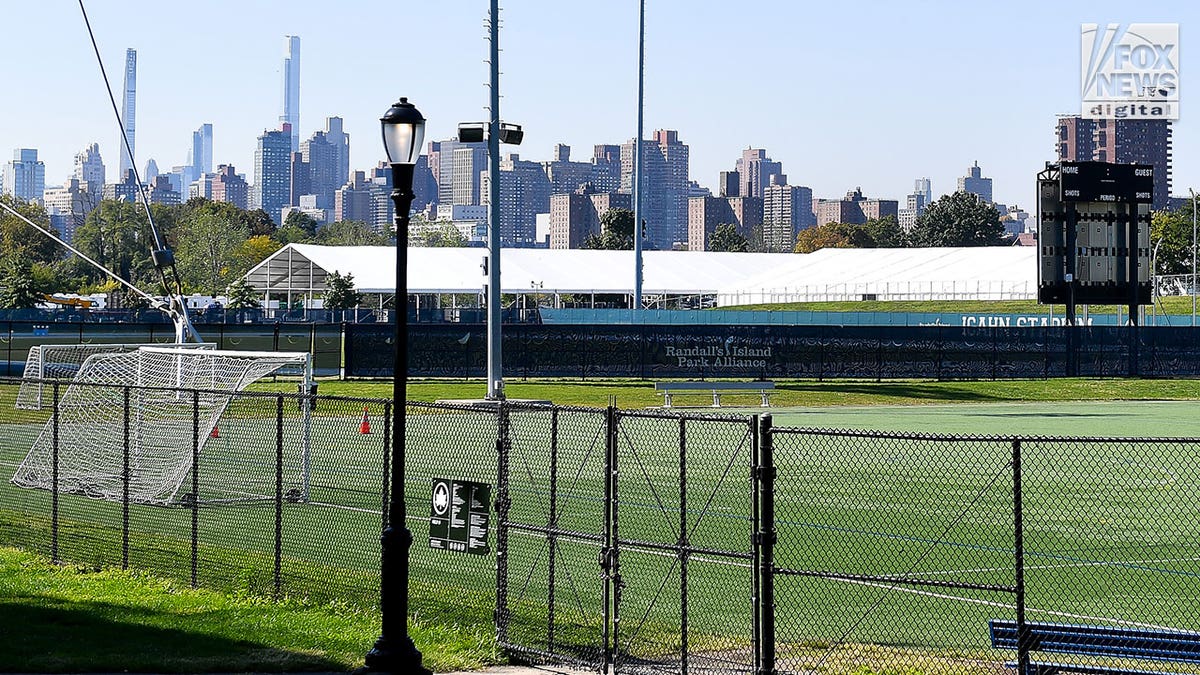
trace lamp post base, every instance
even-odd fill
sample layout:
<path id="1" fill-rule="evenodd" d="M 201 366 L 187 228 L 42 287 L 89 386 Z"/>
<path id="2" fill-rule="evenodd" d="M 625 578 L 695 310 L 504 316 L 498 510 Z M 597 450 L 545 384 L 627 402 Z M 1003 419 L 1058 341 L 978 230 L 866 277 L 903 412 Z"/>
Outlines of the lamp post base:
<path id="1" fill-rule="evenodd" d="M 354 671 L 354 675 L 390 674 L 403 675 L 432 675 L 432 671 L 422 666 L 422 656 L 410 639 L 404 638 L 394 641 L 381 636 L 370 651 L 365 655 L 365 666 Z"/>

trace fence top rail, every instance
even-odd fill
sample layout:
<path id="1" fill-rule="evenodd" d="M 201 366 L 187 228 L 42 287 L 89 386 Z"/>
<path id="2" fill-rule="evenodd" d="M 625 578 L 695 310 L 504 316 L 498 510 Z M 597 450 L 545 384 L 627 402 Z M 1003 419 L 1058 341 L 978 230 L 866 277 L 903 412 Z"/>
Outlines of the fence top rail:
<path id="1" fill-rule="evenodd" d="M 392 402 L 390 398 L 362 397 L 339 395 L 328 395 L 278 391 L 257 391 L 249 390 L 233 391 L 212 389 L 104 383 L 92 382 L 79 382 L 69 379 L 41 378 L 25 378 L 14 376 L 0 376 L 0 386 L 7 385 L 18 386 L 24 383 L 47 385 L 58 385 L 62 387 L 89 387 L 119 390 L 123 389 L 177 393 L 190 393 L 241 398 L 260 398 L 307 399 L 323 401 L 333 401 L 383 405 Z M 300 380 L 295 380 L 298 385 Z"/>
<path id="2" fill-rule="evenodd" d="M 873 438 L 897 440 L 914 440 L 944 442 L 958 442 L 963 441 L 1001 443 L 1056 443 L 1061 442 L 1082 443 L 1179 444 L 1183 445 L 1200 444 L 1200 437 L 1131 437 L 1095 436 L 1008 435 L 964 434 L 944 434 L 924 432 L 911 432 L 858 429 L 834 429 L 811 427 L 772 427 L 772 433 L 779 434 L 855 438 Z"/>

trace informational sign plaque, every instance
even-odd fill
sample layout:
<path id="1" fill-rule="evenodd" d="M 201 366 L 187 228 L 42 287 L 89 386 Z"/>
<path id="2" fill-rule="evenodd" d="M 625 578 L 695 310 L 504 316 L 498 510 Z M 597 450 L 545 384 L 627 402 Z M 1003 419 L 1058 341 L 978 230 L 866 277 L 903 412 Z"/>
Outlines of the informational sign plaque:
<path id="1" fill-rule="evenodd" d="M 488 527 L 490 516 L 490 484 L 435 478 L 432 485 L 431 510 L 429 524 L 429 546 L 434 549 L 481 555 L 490 553 L 488 545 Z"/>

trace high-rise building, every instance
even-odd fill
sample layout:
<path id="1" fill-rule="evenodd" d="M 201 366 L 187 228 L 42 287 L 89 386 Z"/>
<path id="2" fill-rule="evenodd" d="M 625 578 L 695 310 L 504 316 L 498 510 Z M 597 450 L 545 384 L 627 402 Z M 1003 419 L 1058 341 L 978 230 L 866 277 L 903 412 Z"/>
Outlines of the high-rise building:
<path id="1" fill-rule="evenodd" d="M 193 133 L 190 163 L 196 176 L 213 172 L 213 128 L 211 123 L 204 123 Z"/>
<path id="2" fill-rule="evenodd" d="M 376 216 L 374 208 L 374 194 L 381 188 L 367 179 L 365 171 L 355 171 L 349 181 L 335 192 L 333 221 L 359 221 L 374 227 Z"/>
<path id="3" fill-rule="evenodd" d="M 816 217 L 816 225 L 821 226 L 834 222 L 850 224 L 863 224 L 870 219 L 879 219 L 887 216 L 898 217 L 899 208 L 897 200 L 869 199 L 863 196 L 861 188 L 858 187 L 848 192 L 842 200 L 830 200 L 820 199 L 814 200 L 814 210 Z"/>
<path id="4" fill-rule="evenodd" d="M 480 205 L 480 197 L 481 173 L 487 172 L 487 144 L 482 142 L 476 143 L 463 143 L 455 139 L 437 141 L 429 143 L 428 160 L 429 166 L 438 184 L 437 201 L 438 205 Z"/>
<path id="5" fill-rule="evenodd" d="M 771 176 L 782 174 L 782 166 L 780 162 L 776 162 L 767 157 L 764 149 L 756 149 L 750 148 L 743 151 L 742 157 L 736 161 L 735 167 L 738 174 L 740 187 L 738 196 L 746 196 L 760 198 L 764 196 L 765 188 L 771 184 Z"/>
<path id="6" fill-rule="evenodd" d="M 291 205 L 299 205 L 298 195 L 316 195 L 317 208 L 333 210 L 334 193 L 347 182 L 349 161 L 349 136 L 342 130 L 343 120 L 339 117 L 328 117 L 325 130 L 314 132 L 311 138 L 303 142 L 300 149 L 301 163 L 293 162 L 292 180 L 293 184 Z M 307 176 L 298 176 L 296 171 L 307 172 Z M 297 184 L 304 184 L 300 189 Z"/>
<path id="7" fill-rule="evenodd" d="M 982 201 L 986 203 L 992 203 L 992 179 L 982 176 L 981 170 L 977 161 L 970 168 L 969 166 L 967 175 L 963 176 L 958 179 L 958 190 L 968 192 L 977 196 Z"/>
<path id="8" fill-rule="evenodd" d="M 173 205 L 181 203 L 182 199 L 181 193 L 175 189 L 168 175 L 163 174 L 154 177 L 148 187 L 148 198 L 151 203 L 156 204 Z"/>
<path id="9" fill-rule="evenodd" d="M 591 181 L 594 164 L 586 162 L 574 162 L 570 160 L 571 147 L 564 144 L 557 144 L 554 148 L 554 157 L 552 161 L 542 163 L 543 170 L 549 182 L 553 194 L 573 193 L 586 183 Z"/>
<path id="10" fill-rule="evenodd" d="M 581 249 L 588 238 L 601 233 L 601 219 L 606 212 L 614 208 L 631 209 L 631 195 L 623 193 L 609 192 L 601 193 L 588 186 L 584 186 L 571 193 L 554 194 L 550 198 L 550 248 L 559 249 Z"/>
<path id="11" fill-rule="evenodd" d="M 261 208 L 278 224 L 282 224 L 282 208 L 290 204 L 291 176 L 291 146 L 292 130 L 286 121 L 280 130 L 266 130 L 258 139 L 255 153 L 254 190 L 253 201 L 257 208 Z"/>
<path id="12" fill-rule="evenodd" d="M 299 151 L 300 81 L 300 38 L 296 36 L 285 36 L 285 54 L 282 70 L 282 113 L 279 119 L 280 123 L 289 125 L 289 152 Z"/>
<path id="13" fill-rule="evenodd" d="M 94 143 L 75 155 L 74 162 L 74 168 L 72 176 L 80 182 L 80 188 L 95 194 L 101 193 L 106 179 L 106 170 L 100 155 L 99 143 Z"/>
<path id="14" fill-rule="evenodd" d="M 103 192 L 103 200 L 122 201 L 136 203 L 140 197 L 140 186 L 137 180 L 134 169 L 130 168 L 123 173 L 120 182 L 105 184 Z"/>
<path id="15" fill-rule="evenodd" d="M 709 249 L 709 243 L 718 226 L 726 224 L 733 224 L 736 232 L 748 240 L 754 241 L 758 236 L 756 232 L 763 224 L 763 199 L 755 197 L 723 197 L 700 196 L 690 198 L 688 202 L 688 251 L 704 251 Z"/>
<path id="16" fill-rule="evenodd" d="M 150 185 L 159 174 L 158 166 L 155 160 L 151 157 L 147 162 L 144 168 L 141 178 L 145 184 Z"/>
<path id="17" fill-rule="evenodd" d="M 1163 209 L 1169 206 L 1172 177 L 1172 128 L 1170 120 L 1094 119 L 1087 119 L 1077 116 L 1059 116 L 1057 123 L 1057 156 L 1060 161 L 1096 161 L 1125 164 L 1132 163 L 1153 165 L 1154 169 L 1153 209 Z"/>
<path id="18" fill-rule="evenodd" d="M 211 182 L 211 200 L 216 201 L 228 202 L 242 209 L 247 209 L 249 189 L 244 176 L 237 174 L 235 168 L 231 165 L 220 165 Z M 282 212 L 282 205 L 280 211 L 275 213 Z M 272 210 L 267 213 L 272 214 Z"/>
<path id="19" fill-rule="evenodd" d="M 609 144 L 598 144 L 593 147 L 592 171 L 589 181 L 598 193 L 616 192 L 620 189 L 621 181 L 621 146 Z"/>
<path id="20" fill-rule="evenodd" d="M 688 242 L 688 199 L 691 191 L 689 181 L 689 147 L 679 141 L 677 130 L 656 130 L 652 140 L 642 143 L 642 217 L 645 222 L 645 243 L 648 249 L 671 250 L 677 246 L 686 246 Z M 633 139 L 621 145 L 621 192 L 632 193 L 636 143 Z"/>
<path id="21" fill-rule="evenodd" d="M 722 197 L 736 197 L 741 196 L 740 191 L 740 175 L 738 171 L 720 171 L 718 196 Z"/>
<path id="22" fill-rule="evenodd" d="M 816 217 L 812 210 L 812 191 L 809 187 L 786 185 L 786 176 L 779 174 L 774 177 L 773 182 L 764 189 L 763 210 L 762 247 L 765 252 L 792 252 L 797 234 L 800 230 L 816 226 Z"/>
<path id="23" fill-rule="evenodd" d="M 932 201 L 931 180 L 927 177 L 916 178 L 914 182 L 914 189 L 913 194 L 918 194 L 922 195 L 922 200 L 924 205 L 929 205 Z"/>
<path id="24" fill-rule="evenodd" d="M 137 53 L 135 49 L 129 48 L 126 53 L 126 61 L 124 79 L 124 89 L 121 120 L 124 138 L 119 144 L 120 149 L 119 176 L 123 181 L 127 170 L 134 168 L 135 148 L 135 129 Z M 128 146 L 124 145 L 127 140 Z"/>
<path id="25" fill-rule="evenodd" d="M 4 193 L 28 201 L 37 201 L 42 199 L 45 188 L 45 170 L 44 163 L 38 159 L 38 149 L 18 149 L 14 151 L 13 160 L 6 165 L 4 173 L 3 189 Z"/>
<path id="26" fill-rule="evenodd" d="M 533 247 L 536 243 L 536 214 L 550 212 L 551 185 L 541 163 L 520 160 L 518 154 L 510 154 L 501 158 L 499 175 L 500 185 L 499 233 L 502 245 L 514 247 Z M 480 190 L 483 204 L 487 204 L 490 195 L 488 174 L 483 172 Z"/>
<path id="27" fill-rule="evenodd" d="M 43 204 L 60 236 L 67 242 L 72 242 L 75 230 L 85 221 L 87 216 L 99 203 L 103 185 L 96 185 L 96 192 L 90 191 L 87 182 L 72 176 L 63 187 L 46 188 L 43 197 Z"/>
<path id="28" fill-rule="evenodd" d="M 903 231 L 911 231 L 915 226 L 917 218 L 922 215 L 925 209 L 929 205 L 926 201 L 926 193 L 921 191 L 919 181 L 913 193 L 907 195 L 905 208 L 899 209 L 897 216 L 898 224 Z"/>

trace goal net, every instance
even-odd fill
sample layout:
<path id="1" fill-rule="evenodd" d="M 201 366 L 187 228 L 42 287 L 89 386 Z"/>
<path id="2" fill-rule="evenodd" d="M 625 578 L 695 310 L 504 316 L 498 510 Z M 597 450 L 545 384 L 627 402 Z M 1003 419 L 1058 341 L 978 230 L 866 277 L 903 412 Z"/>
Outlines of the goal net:
<path id="1" fill-rule="evenodd" d="M 70 381 L 75 377 L 83 363 L 90 357 L 97 354 L 114 354 L 134 351 L 144 346 L 163 346 L 165 345 L 127 344 L 56 344 L 36 345 L 31 347 L 25 363 L 22 382 L 17 395 L 15 408 L 39 411 L 44 404 L 49 403 L 51 384 L 47 380 Z M 210 343 L 198 343 L 172 346 L 194 349 L 213 349 L 214 345 Z"/>
<path id="2" fill-rule="evenodd" d="M 81 366 L 11 481 L 21 487 L 53 489 L 56 459 L 58 491 L 120 501 L 127 492 L 131 502 L 157 504 L 273 499 L 281 481 L 286 495 L 293 501 L 306 501 L 311 424 L 309 398 L 291 405 L 286 420 L 274 398 L 233 396 L 255 381 L 286 369 L 304 372 L 306 384 L 311 378 L 311 359 L 308 353 L 229 351 L 224 350 L 143 346 L 128 352 L 92 354 Z M 199 460 L 197 475 L 203 478 L 203 487 L 193 493 L 189 478 L 196 456 Z M 276 458 L 280 450 L 285 456 L 281 466 Z"/>

